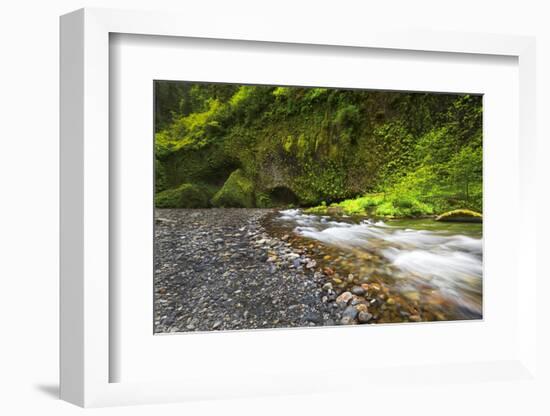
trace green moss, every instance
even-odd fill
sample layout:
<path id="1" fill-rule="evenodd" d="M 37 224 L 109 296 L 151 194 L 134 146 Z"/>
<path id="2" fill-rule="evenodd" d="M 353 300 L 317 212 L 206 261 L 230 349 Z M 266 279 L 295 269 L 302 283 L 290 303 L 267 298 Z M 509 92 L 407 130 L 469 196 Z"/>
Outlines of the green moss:
<path id="1" fill-rule="evenodd" d="M 155 196 L 155 206 L 158 208 L 199 208 L 208 206 L 208 201 L 213 191 L 208 187 L 203 185 L 197 185 L 188 183 L 184 183 L 177 187 L 159 192 Z"/>
<path id="2" fill-rule="evenodd" d="M 312 211 L 325 212 L 331 204 L 348 214 L 363 214 L 387 216 L 423 216 L 463 207 L 482 211 L 482 160 L 481 97 L 455 95 L 341 90 L 322 88 L 251 86 L 227 86 L 188 83 L 187 93 L 173 97 L 174 113 L 156 134 L 156 187 L 158 191 L 173 190 L 183 184 L 209 184 L 220 189 L 212 201 L 219 206 L 243 206 L 276 207 L 293 204 L 304 207 L 315 206 L 326 200 L 326 207 L 313 207 Z M 177 198 L 172 192 L 161 196 L 161 201 Z M 289 189 L 279 195 L 272 194 L 275 188 Z M 240 173 L 235 174 L 236 167 L 242 167 Z"/>
<path id="3" fill-rule="evenodd" d="M 229 177 L 220 190 L 216 193 L 212 199 L 212 204 L 217 207 L 242 207 L 247 208 L 254 207 L 254 187 L 252 181 L 246 177 L 241 169 L 236 169 Z"/>
<path id="4" fill-rule="evenodd" d="M 369 215 L 387 217 L 413 217 L 424 216 L 433 214 L 433 207 L 409 196 L 406 197 L 402 196 L 389 195 L 381 193 L 375 194 L 368 194 L 364 196 L 352 199 L 345 200 L 338 203 L 334 203 L 329 206 L 323 205 L 307 209 L 307 212 L 320 214 L 329 213 L 335 213 L 339 212 L 348 215 Z"/>
<path id="5" fill-rule="evenodd" d="M 390 217 L 417 217 L 433 215 L 433 207 L 427 204 L 417 200 L 408 198 L 404 199 L 397 198 L 385 201 L 374 209 L 373 213 L 375 216 Z"/>
<path id="6" fill-rule="evenodd" d="M 440 215 L 436 218 L 437 221 L 448 222 L 482 222 L 482 214 L 471 210 L 465 209 L 459 209 L 447 212 Z"/>
<path id="7" fill-rule="evenodd" d="M 274 206 L 273 202 L 270 197 L 268 193 L 260 192 L 255 195 L 255 206 L 259 208 L 270 208 Z"/>
<path id="8" fill-rule="evenodd" d="M 307 213 L 323 215 L 323 214 L 327 214 L 327 207 L 325 206 L 317 206 L 315 207 L 308 208 L 304 211 Z"/>

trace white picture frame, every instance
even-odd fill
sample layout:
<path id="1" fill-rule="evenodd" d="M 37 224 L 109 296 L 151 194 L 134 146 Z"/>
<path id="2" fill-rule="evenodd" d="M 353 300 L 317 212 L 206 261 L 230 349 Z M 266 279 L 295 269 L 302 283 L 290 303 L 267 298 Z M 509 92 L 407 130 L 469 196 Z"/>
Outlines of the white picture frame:
<path id="1" fill-rule="evenodd" d="M 277 42 L 282 44 L 325 45 L 342 48 L 371 48 L 389 50 L 427 51 L 444 54 L 503 55 L 517 58 L 519 69 L 519 210 L 525 214 L 532 203 L 535 169 L 535 40 L 528 37 L 480 34 L 383 31 L 360 28 L 328 34 L 322 28 L 313 26 L 307 32 L 277 25 L 248 26 L 244 18 L 237 34 L 233 22 L 220 21 L 210 27 L 200 20 L 187 19 L 185 25 L 181 24 L 183 17 L 174 14 L 100 9 L 83 9 L 61 17 L 61 349 L 61 398 L 84 407 L 188 400 L 192 399 L 326 391 L 327 387 L 315 380 L 316 374 L 279 374 L 264 382 L 232 383 L 233 374 L 216 374 L 216 381 L 211 378 L 147 382 L 111 382 L 110 367 L 118 358 L 110 348 L 110 311 L 113 307 L 109 277 L 111 264 L 109 248 L 110 202 L 109 114 L 109 36 L 115 33 L 257 42 Z M 472 383 L 496 379 L 538 382 L 536 356 L 537 328 L 535 319 L 519 319 L 517 353 L 506 360 L 463 363 L 419 364 L 413 368 L 383 368 L 371 370 L 373 377 L 389 382 L 406 374 L 425 384 L 454 378 L 466 381 L 473 373 Z M 537 275 L 534 256 L 536 217 L 530 213 L 521 216 L 517 246 L 523 284 L 517 291 L 519 318 L 536 316 L 535 290 Z"/>

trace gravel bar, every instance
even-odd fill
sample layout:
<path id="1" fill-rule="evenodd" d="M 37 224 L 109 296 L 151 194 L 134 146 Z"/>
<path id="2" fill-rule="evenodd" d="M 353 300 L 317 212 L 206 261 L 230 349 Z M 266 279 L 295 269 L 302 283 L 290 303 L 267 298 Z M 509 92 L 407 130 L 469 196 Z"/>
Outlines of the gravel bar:
<path id="1" fill-rule="evenodd" d="M 266 209 L 224 209 L 156 209 L 155 214 L 154 329 L 156 333 L 315 326 L 340 324 L 341 314 L 334 300 L 336 294 L 326 285 L 327 279 L 315 269 L 315 262 L 303 248 L 293 248 L 288 241 L 288 236 L 277 237 L 268 235 L 262 224 L 262 220 L 275 211 Z"/>

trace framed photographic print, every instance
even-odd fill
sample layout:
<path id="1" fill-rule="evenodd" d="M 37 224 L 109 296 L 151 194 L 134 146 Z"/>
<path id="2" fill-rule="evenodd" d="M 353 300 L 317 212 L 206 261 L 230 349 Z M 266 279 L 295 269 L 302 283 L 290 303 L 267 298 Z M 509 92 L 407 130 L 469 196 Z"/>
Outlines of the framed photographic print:
<path id="1" fill-rule="evenodd" d="M 522 226 L 508 230 L 506 242 L 500 234 L 511 212 L 527 212 L 534 164 L 534 41 L 530 38 L 473 34 L 384 33 L 373 29 L 327 36 L 319 29 L 305 34 L 266 26 L 236 36 L 226 24 L 207 29 L 198 22 L 182 26 L 177 15 L 86 9 L 61 17 L 61 192 L 61 396 L 82 407 L 275 394 L 320 393 L 366 384 L 373 392 L 399 380 L 405 390 L 413 383 L 537 382 L 535 376 L 536 325 L 526 318 L 535 312 L 533 293 L 537 276 L 530 248 L 534 243 L 534 218 L 521 215 Z M 354 368 L 341 379 L 342 366 Z"/>
<path id="2" fill-rule="evenodd" d="M 450 94 L 167 81 L 154 81 L 155 122 L 155 333 L 219 330 L 482 319 L 482 95 Z"/>

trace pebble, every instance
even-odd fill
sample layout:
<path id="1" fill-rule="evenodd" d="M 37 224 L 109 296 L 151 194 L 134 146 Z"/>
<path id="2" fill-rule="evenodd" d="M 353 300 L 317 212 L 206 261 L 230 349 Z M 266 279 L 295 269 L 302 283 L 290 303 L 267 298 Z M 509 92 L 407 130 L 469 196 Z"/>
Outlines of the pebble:
<path id="1" fill-rule="evenodd" d="M 344 310 L 343 315 L 344 317 L 348 316 L 355 320 L 356 316 L 357 318 L 358 312 L 356 308 L 352 306 L 349 306 Z"/>
<path id="2" fill-rule="evenodd" d="M 337 323 L 355 324 L 358 316 L 363 310 L 365 300 L 357 297 L 356 290 L 345 291 L 344 286 L 350 277 L 341 278 L 331 267 L 319 268 L 318 259 L 340 262 L 341 258 L 323 253 L 315 242 L 305 247 L 296 247 L 300 240 L 293 237 L 291 231 L 279 237 L 268 237 L 264 219 L 274 211 L 258 209 L 214 209 L 162 210 L 155 211 L 162 218 L 155 228 L 155 333 L 204 330 L 222 330 L 329 325 Z"/>
<path id="3" fill-rule="evenodd" d="M 345 292 L 344 292 L 336 298 L 336 303 L 341 304 L 347 304 L 353 297 L 352 293 L 348 291 L 347 291 Z"/>
<path id="4" fill-rule="evenodd" d="M 368 307 L 365 303 L 361 303 L 357 305 L 356 304 L 355 309 L 359 312 L 368 312 Z"/>
<path id="5" fill-rule="evenodd" d="M 404 293 L 404 296 L 410 300 L 415 301 L 419 301 L 420 299 L 420 295 L 418 292 L 414 291 L 412 291 Z"/>
<path id="6" fill-rule="evenodd" d="M 342 325 L 346 325 L 355 324 L 356 323 L 354 319 L 348 316 L 344 316 L 340 321 L 340 322 Z"/>
<path id="7" fill-rule="evenodd" d="M 355 295 L 359 296 L 363 296 L 365 294 L 365 290 L 363 287 L 359 286 L 354 286 L 351 290 L 351 292 Z"/>
<path id="8" fill-rule="evenodd" d="M 319 312 L 315 311 L 309 311 L 305 316 L 306 321 L 312 322 L 315 323 L 322 323 L 322 316 Z"/>
<path id="9" fill-rule="evenodd" d="M 309 269 L 316 267 L 317 264 L 315 260 L 310 260 L 308 263 L 307 261 L 306 268 Z"/>
<path id="10" fill-rule="evenodd" d="M 359 312 L 357 318 L 360 323 L 368 323 L 373 317 L 373 315 L 367 312 Z"/>

